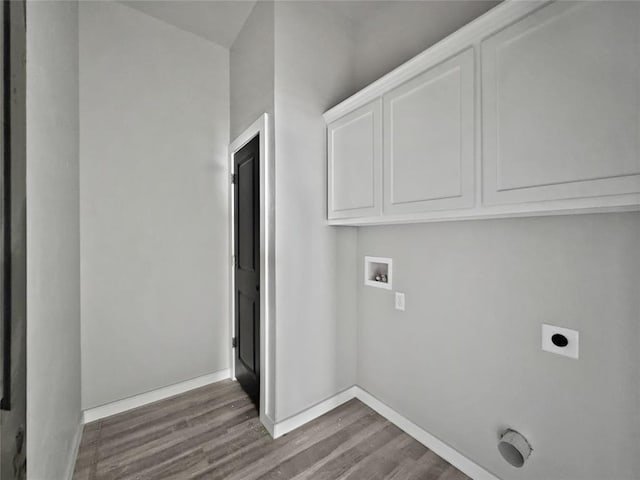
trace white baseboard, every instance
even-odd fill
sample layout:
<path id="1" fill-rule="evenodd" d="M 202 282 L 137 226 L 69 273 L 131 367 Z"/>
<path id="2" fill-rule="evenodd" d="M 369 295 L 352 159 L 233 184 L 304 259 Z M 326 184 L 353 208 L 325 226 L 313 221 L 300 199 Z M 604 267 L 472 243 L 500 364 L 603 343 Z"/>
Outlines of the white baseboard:
<path id="1" fill-rule="evenodd" d="M 406 433 L 424 445 L 449 463 L 468 476 L 475 480 L 499 480 L 499 478 L 486 470 L 451 447 L 412 422 L 372 395 L 356 385 L 355 390 L 355 397 L 394 424 Z"/>
<path id="2" fill-rule="evenodd" d="M 226 379 L 230 378 L 230 369 L 225 369 L 214 373 L 202 376 L 147 392 L 103 405 L 85 410 L 83 413 L 83 423 L 88 423 L 151 403 L 161 400 L 204 386 Z"/>
<path id="3" fill-rule="evenodd" d="M 82 416 L 80 416 L 72 442 L 72 446 L 70 452 L 67 467 L 66 474 L 64 478 L 68 480 L 72 480 L 73 474 L 74 474 L 75 466 L 80 446 L 83 431 L 83 427 Z"/>
<path id="4" fill-rule="evenodd" d="M 272 437 L 276 439 L 309 422 L 354 398 L 358 399 L 452 465 L 474 480 L 500 480 L 499 478 L 426 431 L 360 387 L 354 386 L 280 422 L 275 422 L 264 414 L 260 420 Z M 87 423 L 135 408 L 229 378 L 230 370 L 227 369 L 214 373 L 107 404 L 84 411 L 83 423 Z M 74 452 L 68 478 L 71 478 L 80 441 L 82 429 L 81 424 L 74 443 Z"/>
<path id="5" fill-rule="evenodd" d="M 402 415 L 360 387 L 354 386 L 334 396 L 329 398 L 302 412 L 277 423 L 268 425 L 263 419 L 262 422 L 275 439 L 307 423 L 354 398 L 358 399 L 409 435 L 427 447 L 439 456 L 474 480 L 499 480 L 499 478 L 412 422 Z"/>
<path id="6" fill-rule="evenodd" d="M 274 433 L 275 429 L 275 423 L 269 416 L 264 413 L 260 413 L 260 420 L 262 424 L 271 436 L 271 437 L 275 439 Z"/>
<path id="7" fill-rule="evenodd" d="M 350 400 L 355 398 L 355 387 L 352 387 L 331 397 L 303 411 L 280 422 L 277 422 L 274 426 L 272 435 L 274 439 L 279 437 L 307 423 L 324 414 Z"/>

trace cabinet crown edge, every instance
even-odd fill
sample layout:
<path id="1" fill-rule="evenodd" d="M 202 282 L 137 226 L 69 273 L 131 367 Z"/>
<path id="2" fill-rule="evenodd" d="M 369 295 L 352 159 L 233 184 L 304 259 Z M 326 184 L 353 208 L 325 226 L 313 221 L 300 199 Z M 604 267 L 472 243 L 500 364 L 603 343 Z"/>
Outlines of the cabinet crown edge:
<path id="1" fill-rule="evenodd" d="M 465 49 L 473 46 L 482 41 L 487 33 L 499 26 L 507 25 L 551 2 L 551 0 L 533 0 L 529 1 L 507 0 L 495 7 L 406 62 L 328 110 L 323 115 L 324 121 L 328 124 L 373 100 L 422 72 L 430 66 L 443 61 Z"/>

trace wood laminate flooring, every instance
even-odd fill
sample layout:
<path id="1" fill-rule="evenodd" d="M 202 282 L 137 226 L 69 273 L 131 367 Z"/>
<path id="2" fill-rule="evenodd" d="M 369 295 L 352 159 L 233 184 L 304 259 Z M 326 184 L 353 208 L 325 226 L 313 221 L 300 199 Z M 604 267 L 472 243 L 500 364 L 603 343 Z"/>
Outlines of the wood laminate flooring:
<path id="1" fill-rule="evenodd" d="M 254 406 L 236 382 L 227 380 L 85 425 L 74 473 L 73 480 L 114 480 L 197 479 L 256 480 L 292 479 L 335 480 L 469 480 L 465 475 L 359 401 L 354 399 L 274 441 L 261 424 Z"/>

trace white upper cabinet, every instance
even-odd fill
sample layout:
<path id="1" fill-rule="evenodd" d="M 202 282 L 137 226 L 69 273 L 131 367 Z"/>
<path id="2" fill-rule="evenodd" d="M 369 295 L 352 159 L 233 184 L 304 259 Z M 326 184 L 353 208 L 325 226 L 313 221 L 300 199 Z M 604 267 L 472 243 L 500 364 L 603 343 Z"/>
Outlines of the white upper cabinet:
<path id="1" fill-rule="evenodd" d="M 381 171 L 382 141 L 381 126 L 382 118 L 381 101 L 378 99 L 357 109 L 328 125 L 328 219 L 334 219 L 378 215 L 381 210 Z"/>
<path id="2" fill-rule="evenodd" d="M 557 2 L 532 13 L 482 42 L 483 166 L 483 203 L 489 205 L 556 200 L 635 193 L 640 191 L 640 2 Z"/>
<path id="3" fill-rule="evenodd" d="M 640 1 L 507 1 L 430 48 L 325 113 L 328 126 L 329 223 L 335 225 L 361 225 L 597 212 L 640 210 Z"/>
<path id="4" fill-rule="evenodd" d="M 384 95 L 384 213 L 410 213 L 467 207 L 473 207 L 474 198 L 474 51 L 470 48 L 435 66 Z"/>

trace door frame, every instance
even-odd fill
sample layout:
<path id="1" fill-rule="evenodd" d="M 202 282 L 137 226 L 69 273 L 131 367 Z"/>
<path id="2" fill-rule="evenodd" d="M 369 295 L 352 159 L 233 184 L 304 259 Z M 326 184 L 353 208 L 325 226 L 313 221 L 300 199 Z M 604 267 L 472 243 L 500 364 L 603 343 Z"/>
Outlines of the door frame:
<path id="1" fill-rule="evenodd" d="M 273 175 L 273 159 L 271 153 L 271 144 L 268 113 L 264 113 L 229 145 L 229 190 L 228 194 L 229 214 L 229 256 L 231 268 L 229 274 L 229 321 L 231 336 L 229 344 L 235 335 L 235 268 L 233 268 L 234 258 L 235 235 L 234 187 L 230 179 L 235 172 L 234 157 L 236 153 L 257 135 L 259 135 L 259 180 L 260 196 L 259 200 L 260 246 L 260 362 L 261 367 L 260 380 L 260 421 L 273 437 L 275 412 L 275 388 L 273 367 L 275 363 L 273 325 L 274 290 L 273 286 L 275 278 L 273 268 L 275 264 L 274 219 L 273 215 L 275 203 L 272 193 Z M 231 378 L 235 380 L 235 348 L 231 347 L 230 354 Z"/>

